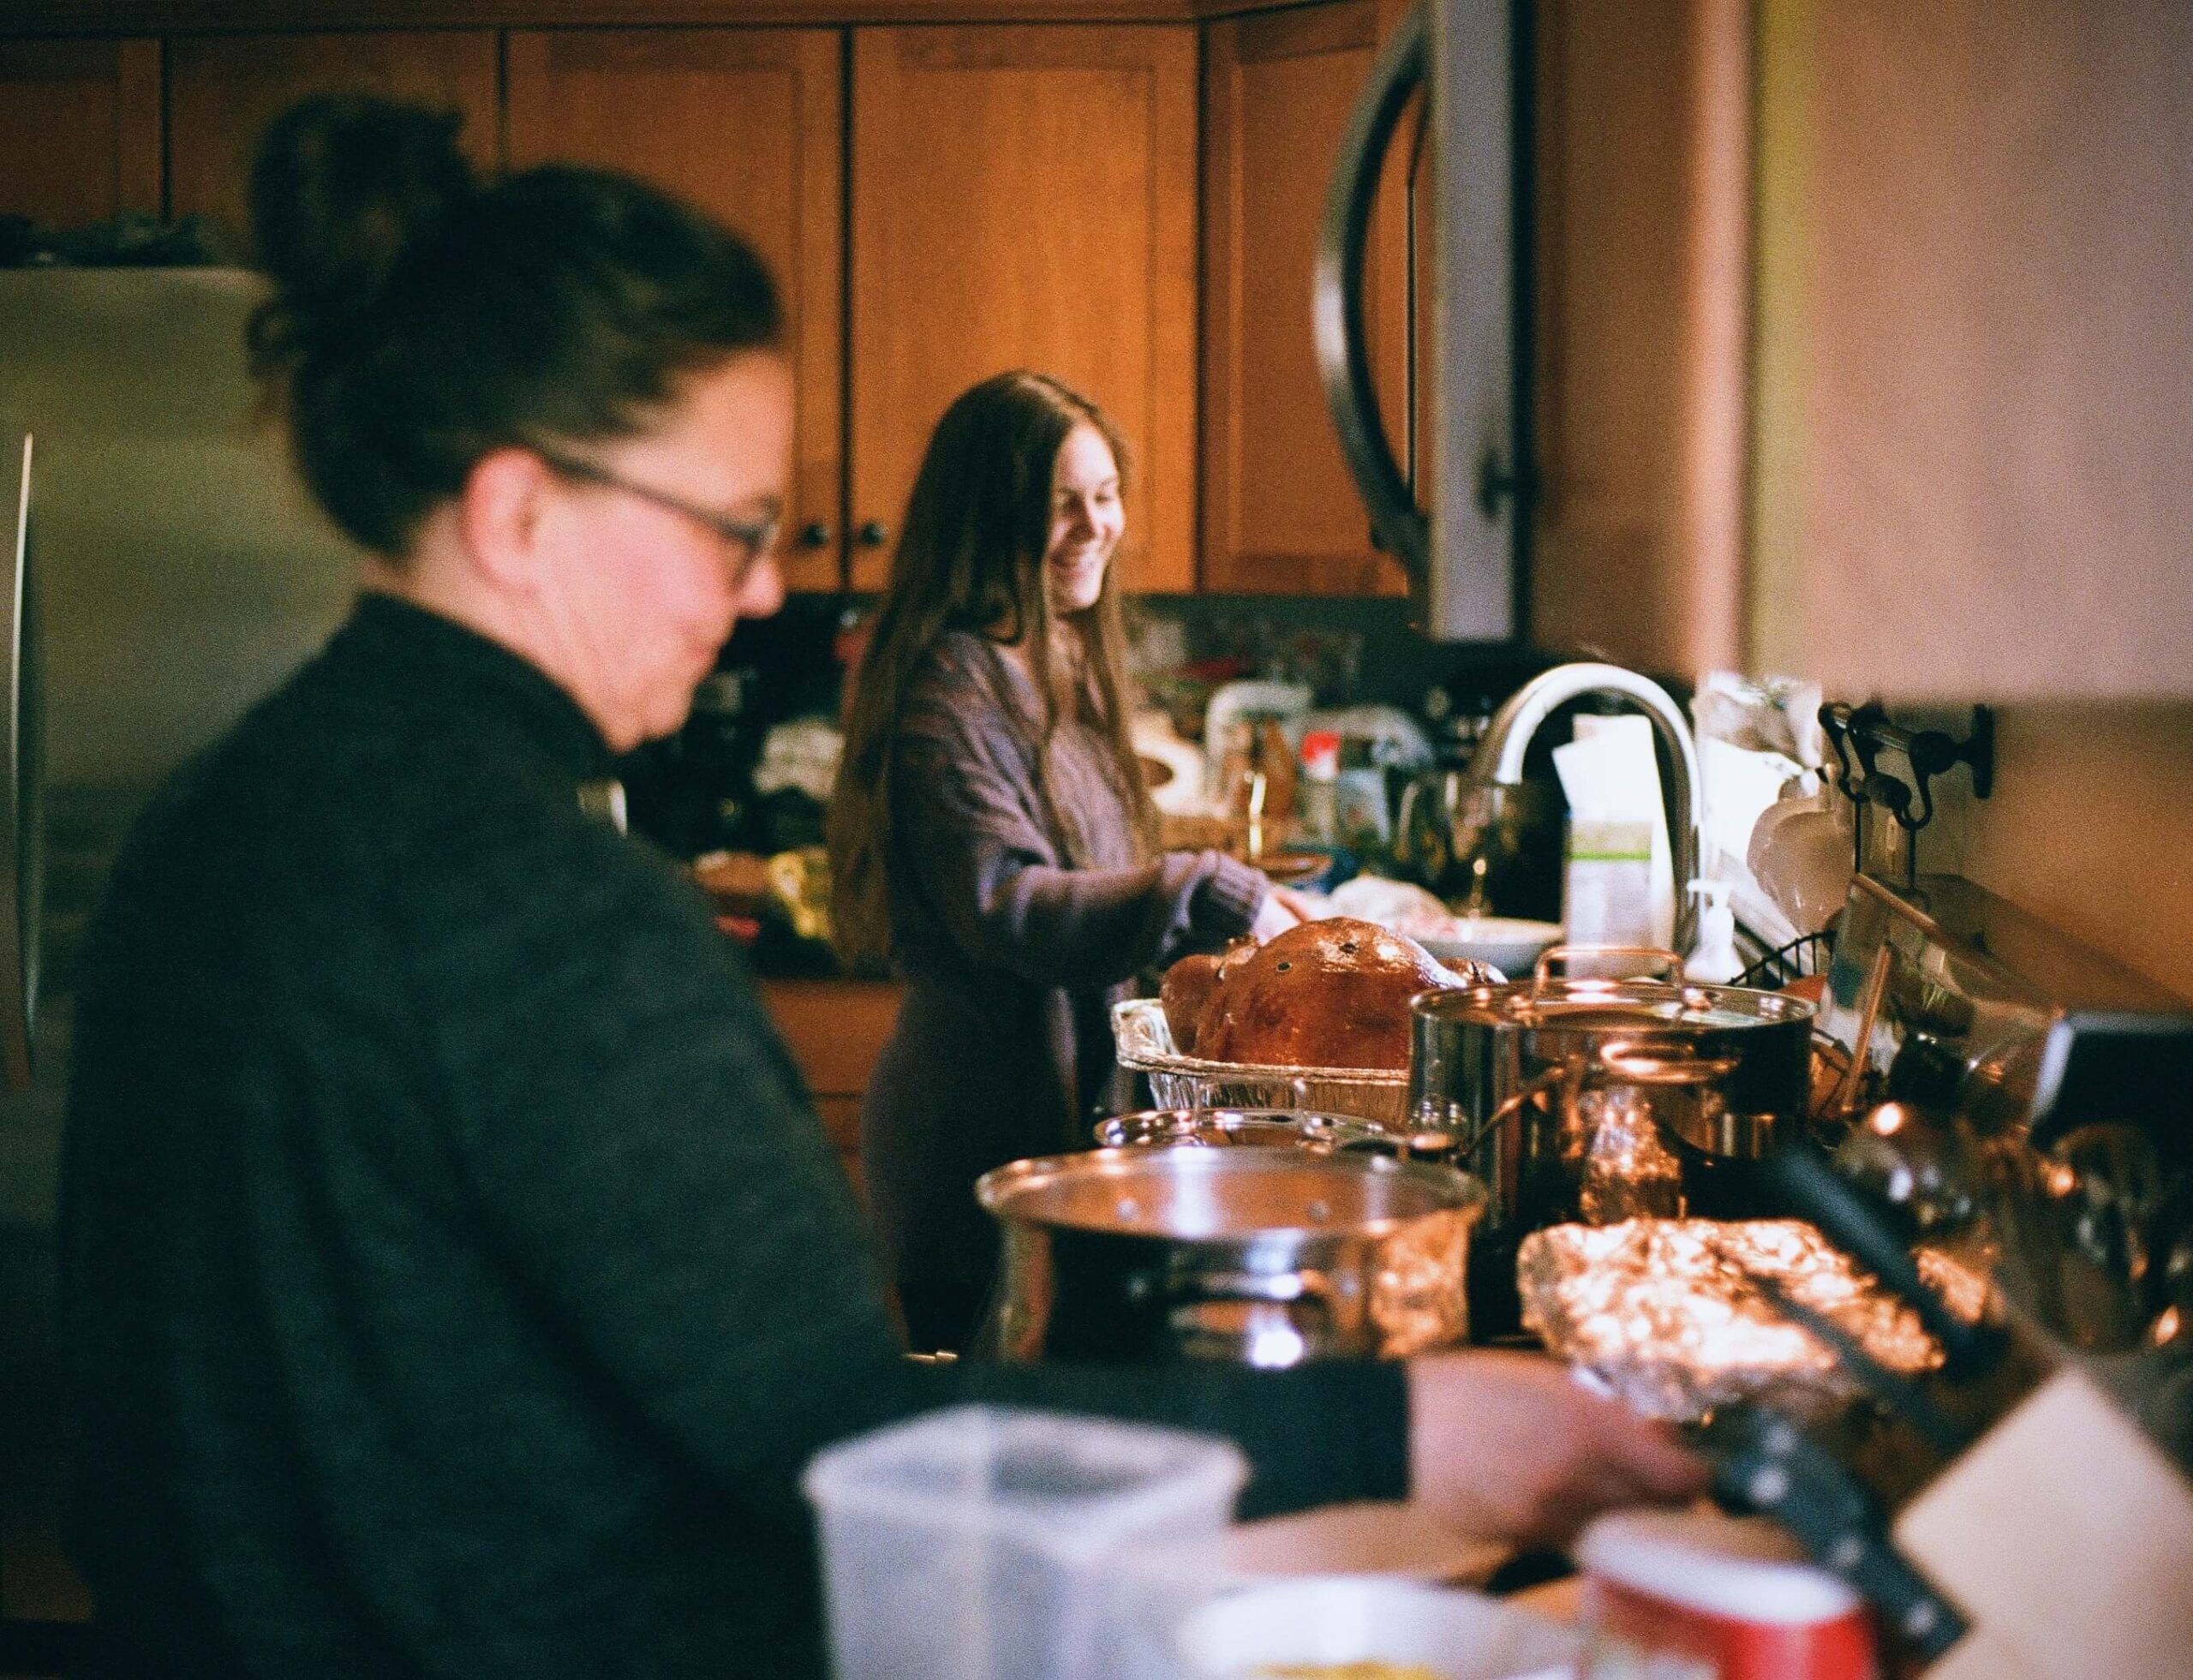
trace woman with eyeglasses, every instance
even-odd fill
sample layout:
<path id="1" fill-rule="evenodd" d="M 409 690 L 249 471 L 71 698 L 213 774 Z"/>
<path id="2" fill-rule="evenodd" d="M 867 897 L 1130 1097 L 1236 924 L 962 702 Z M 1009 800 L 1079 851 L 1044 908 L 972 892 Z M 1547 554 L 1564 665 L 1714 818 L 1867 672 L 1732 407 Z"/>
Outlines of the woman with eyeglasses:
<path id="1" fill-rule="evenodd" d="M 868 1085 L 861 1124 L 863 1176 L 914 1345 L 958 1348 L 973 1328 L 996 1266 L 997 1232 L 972 1195 L 977 1176 L 1008 1161 L 1085 1146 L 1091 1115 L 1114 1070 L 1108 1009 L 1142 969 L 1295 920 L 1255 869 L 1215 852 L 1162 853 L 1129 729 L 1129 701 L 1115 554 L 1124 535 L 1125 447 L 1113 422 L 1091 401 L 1045 374 L 1013 371 L 983 380 L 955 400 L 936 425 L 912 489 L 883 603 L 854 682 L 846 744 L 830 810 L 834 924 L 841 949 L 857 966 L 893 966 L 907 981 L 902 1013 Z"/>
<path id="2" fill-rule="evenodd" d="M 796 1478 L 820 1446 L 929 1405 L 981 1396 L 1220 1427 L 1249 1450 L 1262 1510 L 1401 1491 L 1479 1530 L 1562 1527 L 1640 1477 L 1688 1486 L 1690 1463 L 1632 1420 L 1541 1372 L 1460 1358 L 1272 1374 L 924 1367 L 903 1360 L 850 1190 L 744 968 L 678 869 L 590 814 L 587 792 L 621 748 L 675 728 L 734 620 L 779 602 L 768 546 L 788 473 L 792 404 L 774 287 L 744 243 L 666 194 L 622 176 L 551 167 L 481 184 L 454 149 L 452 120 L 377 101 L 316 100 L 277 120 L 254 175 L 254 222 L 274 292 L 252 332 L 307 484 L 370 556 L 357 608 L 325 649 L 162 792 L 127 844 L 84 960 L 63 1162 L 63 1324 L 84 1445 L 77 1554 L 99 1603 L 99 1673 L 152 1677 L 402 1675 L 483 1680 L 824 1672 L 815 1555 Z M 1460 1478 L 1455 1459 L 1505 1465 L 1519 1419 L 1538 1439 L 1552 1419 L 1568 1436 L 1528 1474 Z"/>

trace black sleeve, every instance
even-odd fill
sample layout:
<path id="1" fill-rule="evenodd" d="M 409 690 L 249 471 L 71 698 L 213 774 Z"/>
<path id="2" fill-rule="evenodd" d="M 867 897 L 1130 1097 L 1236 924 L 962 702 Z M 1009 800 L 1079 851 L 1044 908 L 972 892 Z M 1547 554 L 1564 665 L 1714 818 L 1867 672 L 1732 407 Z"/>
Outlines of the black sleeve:
<path id="1" fill-rule="evenodd" d="M 619 1390 L 711 1474 L 729 1485 L 783 1485 L 811 1453 L 830 1442 L 934 1406 L 968 1398 L 1171 1423 L 1231 1436 L 1255 1465 L 1248 1509 L 1274 1510 L 1405 1490 L 1406 1416 L 1400 1368 L 1335 1365 L 1274 1374 L 1212 1365 L 1133 1369 L 915 1366 L 901 1358 L 864 1229 L 847 1183 L 748 977 L 687 889 L 610 834 L 575 828 L 517 874 L 456 876 L 481 939 L 438 951 L 421 979 L 440 1010 L 443 1049 L 467 1121 L 455 1142 L 469 1182 L 511 1263 Z"/>

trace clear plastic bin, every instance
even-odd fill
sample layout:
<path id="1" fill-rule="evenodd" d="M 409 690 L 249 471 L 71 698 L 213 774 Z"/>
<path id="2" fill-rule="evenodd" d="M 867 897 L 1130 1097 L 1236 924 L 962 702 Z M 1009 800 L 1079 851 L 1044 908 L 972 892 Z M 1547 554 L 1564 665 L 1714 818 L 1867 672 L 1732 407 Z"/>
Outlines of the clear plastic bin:
<path id="1" fill-rule="evenodd" d="M 1225 1529 L 1248 1467 L 1231 1443 L 1186 1432 L 1061 1414 L 967 1405 L 879 1431 L 825 1451 L 807 1468 L 803 1485 L 818 1515 L 834 1670 L 839 1679 L 1110 1680 L 1133 1667 L 1126 1653 L 1145 1635 L 1141 1575 L 1131 1553 L 1162 1541 L 1166 1549 Z"/>

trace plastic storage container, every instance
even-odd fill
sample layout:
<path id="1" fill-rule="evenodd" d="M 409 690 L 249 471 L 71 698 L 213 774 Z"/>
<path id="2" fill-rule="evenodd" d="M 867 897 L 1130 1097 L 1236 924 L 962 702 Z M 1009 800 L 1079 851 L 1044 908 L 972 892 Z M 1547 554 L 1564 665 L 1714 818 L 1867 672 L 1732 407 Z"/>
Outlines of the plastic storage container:
<path id="1" fill-rule="evenodd" d="M 1142 1638 L 1137 1575 L 1121 1551 L 1162 1540 L 1168 1546 L 1224 1530 L 1248 1467 L 1230 1443 L 1187 1432 L 1086 1418 L 969 1405 L 864 1435 L 818 1456 L 803 1478 L 820 1523 L 829 1635 L 837 1680 L 884 1680 L 884 1677 L 953 1677 L 953 1680 L 1106 1680 L 1129 1671 L 1126 1649 Z"/>

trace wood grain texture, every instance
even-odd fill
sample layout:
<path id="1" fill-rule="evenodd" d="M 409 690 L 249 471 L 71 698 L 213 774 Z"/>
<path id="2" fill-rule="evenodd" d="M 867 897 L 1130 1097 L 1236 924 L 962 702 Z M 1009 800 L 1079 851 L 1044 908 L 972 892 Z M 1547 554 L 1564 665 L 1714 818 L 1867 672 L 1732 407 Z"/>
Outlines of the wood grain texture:
<path id="1" fill-rule="evenodd" d="M 160 206 L 159 45 L 155 39 L 0 39 L 0 211 L 51 227 L 73 227 L 133 211 L 157 215 Z"/>
<path id="2" fill-rule="evenodd" d="M 1772 572 L 1777 591 L 1754 608 L 1757 652 L 1853 694 L 1873 686 L 1907 698 L 2157 698 L 2193 695 L 2193 452 L 2186 445 L 2193 402 L 2193 9 L 2180 0 L 1948 0 L 1917 9 L 1873 0 L 1823 6 L 1780 0 L 1768 10 L 1800 43 L 1781 97 L 1798 102 L 1798 155 L 1765 188 L 1793 206 L 1802 268 L 1762 304 L 1802 344 L 1794 425 L 1776 486 L 1799 553 Z"/>
<path id="3" fill-rule="evenodd" d="M 1192 585 L 1196 409 L 1196 41 L 1190 27 L 968 27 L 860 30 L 854 34 L 852 164 L 850 522 L 876 521 L 894 535 L 929 430 L 953 398 L 981 377 L 1020 366 L 1052 373 L 1091 397 L 1115 418 L 1134 453 L 1121 565 L 1129 588 L 1182 590 Z M 853 587 L 880 588 L 888 564 L 886 547 L 854 549 Z"/>
<path id="4" fill-rule="evenodd" d="M 1367 514 L 1341 454 L 1317 366 L 1312 318 L 1312 281 L 1324 208 L 1339 146 L 1381 39 L 1381 8 L 1371 0 L 1331 0 L 1327 3 L 1213 22 L 1204 38 L 1202 586 L 1214 591 L 1352 594 L 1403 593 L 1407 582 L 1398 563 L 1370 547 Z M 1401 450 L 1406 380 L 1407 170 L 1413 130 L 1404 127 L 1384 171 L 1365 266 L 1367 325 L 1390 438 Z"/>
<path id="5" fill-rule="evenodd" d="M 828 591 L 840 587 L 842 559 L 842 79 L 839 33 L 829 30 L 516 31 L 506 39 L 507 146 L 513 168 L 556 158 L 624 170 L 677 192 L 741 230 L 767 262 L 782 289 L 795 380 L 794 478 L 779 559 L 790 589 Z M 810 523 L 826 529 L 824 544 L 804 547 L 798 535 Z"/>
<path id="6" fill-rule="evenodd" d="M 319 29 L 762 25 L 817 26 L 972 21 L 1070 22 L 1192 21 L 1202 10 L 1195 0 L 37 0 L 21 16 L 0 16 L 0 32 L 40 35 L 193 31 L 228 33 Z"/>
<path id="7" fill-rule="evenodd" d="M 176 36 L 168 41 L 168 213 L 206 215 L 242 242 L 248 232 L 248 180 L 252 157 L 266 123 L 299 98 L 320 93 L 364 91 L 457 110 L 464 118 L 459 140 L 478 167 L 490 170 L 500 163 L 497 39 L 491 32 L 365 32 L 225 36 Z"/>

